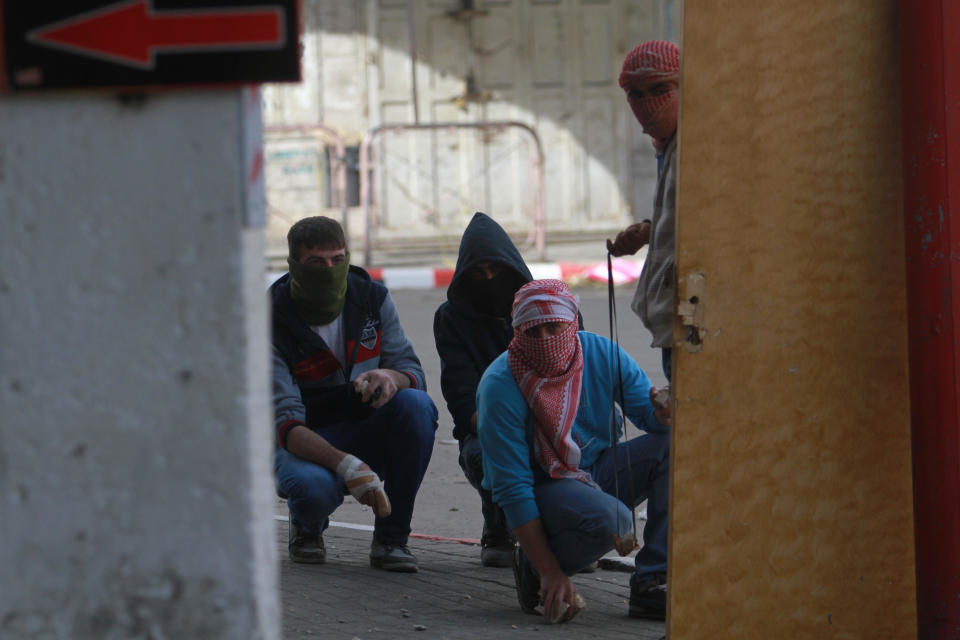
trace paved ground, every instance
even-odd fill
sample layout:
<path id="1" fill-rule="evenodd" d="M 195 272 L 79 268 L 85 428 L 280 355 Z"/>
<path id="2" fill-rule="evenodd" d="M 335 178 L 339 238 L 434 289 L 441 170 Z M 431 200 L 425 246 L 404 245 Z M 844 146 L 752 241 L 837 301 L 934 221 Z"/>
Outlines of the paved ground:
<path id="1" fill-rule="evenodd" d="M 403 325 L 422 362 L 428 379 L 428 391 L 441 412 L 433 457 L 418 498 L 412 525 L 415 535 L 409 543 L 423 570 L 418 575 L 397 575 L 369 568 L 367 556 L 373 520 L 371 511 L 348 497 L 332 517 L 335 523 L 325 535 L 329 562 L 321 566 L 291 564 L 286 555 L 286 506 L 280 499 L 276 505 L 278 552 L 280 556 L 284 638 L 391 638 L 413 636 L 421 638 L 488 639 L 540 632 L 551 638 L 661 638 L 664 624 L 631 619 L 626 616 L 629 573 L 610 569 L 579 575 L 573 580 L 587 601 L 587 608 L 570 624 L 547 627 L 540 618 L 523 614 L 517 605 L 511 570 L 480 567 L 478 546 L 449 540 L 477 541 L 482 527 L 479 498 L 464 478 L 457 462 L 458 448 L 451 435 L 452 423 L 440 393 L 439 362 L 432 336 L 432 315 L 445 298 L 444 290 L 401 290 L 393 293 Z M 617 289 L 621 345 L 636 358 L 657 385 L 663 384 L 659 351 L 649 348 L 649 336 L 628 308 L 633 289 L 629 286 Z M 606 287 L 578 288 L 586 328 L 605 335 L 608 331 Z"/>
<path id="2" fill-rule="evenodd" d="M 283 636 L 286 640 L 313 638 L 354 640 L 370 638 L 493 639 L 530 636 L 577 639 L 658 639 L 664 635 L 664 624 L 633 619 L 626 616 L 629 572 L 604 570 L 574 576 L 575 584 L 587 602 L 587 608 L 568 624 L 545 626 L 542 617 L 524 614 L 517 604 L 511 570 L 480 567 L 477 546 L 448 541 L 411 539 L 410 547 L 422 566 L 419 574 L 393 574 L 368 567 L 369 532 L 334 526 L 324 535 L 329 558 L 325 565 L 292 564 L 285 553 L 286 523 L 278 523 L 278 552 L 281 556 L 281 580 L 283 615 Z"/>

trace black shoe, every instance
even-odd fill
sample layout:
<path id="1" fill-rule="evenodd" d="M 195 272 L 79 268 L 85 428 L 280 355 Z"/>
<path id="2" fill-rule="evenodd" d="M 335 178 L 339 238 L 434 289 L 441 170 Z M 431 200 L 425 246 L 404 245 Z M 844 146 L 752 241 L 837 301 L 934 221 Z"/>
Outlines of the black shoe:
<path id="1" fill-rule="evenodd" d="M 407 573 L 415 573 L 419 571 L 417 560 L 406 545 L 390 545 L 384 544 L 374 538 L 371 545 L 371 549 L 369 557 L 371 566 L 389 571 Z"/>
<path id="2" fill-rule="evenodd" d="M 599 563 L 595 561 L 589 564 L 578 571 L 578 573 L 586 574 L 590 574 L 596 572 Z"/>
<path id="3" fill-rule="evenodd" d="M 288 551 L 291 561 L 299 563 L 320 564 L 324 563 L 326 555 L 324 543 L 321 535 L 310 536 L 303 533 L 295 527 L 291 521 L 289 525 Z"/>
<path id="4" fill-rule="evenodd" d="M 521 608 L 525 613 L 538 614 L 536 608 L 540 603 L 540 579 L 518 544 L 515 548 L 512 558 L 512 564 L 518 600 Z"/>
<path id="5" fill-rule="evenodd" d="M 629 606 L 629 617 L 640 618 L 664 621 L 665 619 L 667 587 L 666 574 L 662 573 L 654 573 L 646 576 L 635 585 L 631 587 Z"/>
<path id="6" fill-rule="evenodd" d="M 512 566 L 512 562 L 513 550 L 516 545 L 515 538 L 505 531 L 494 531 L 485 529 L 481 538 L 481 562 L 483 566 L 504 568 Z"/>

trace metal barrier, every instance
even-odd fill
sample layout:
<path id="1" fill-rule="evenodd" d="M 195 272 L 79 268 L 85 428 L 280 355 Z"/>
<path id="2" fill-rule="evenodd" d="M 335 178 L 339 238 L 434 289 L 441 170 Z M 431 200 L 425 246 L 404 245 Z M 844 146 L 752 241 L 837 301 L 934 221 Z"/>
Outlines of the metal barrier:
<path id="1" fill-rule="evenodd" d="M 541 142 L 537 133 L 530 125 L 517 121 L 479 121 L 475 122 L 446 122 L 415 124 L 383 124 L 372 128 L 364 135 L 359 152 L 359 162 L 360 198 L 365 223 L 364 238 L 364 265 L 370 266 L 372 255 L 372 235 L 380 223 L 371 212 L 371 170 L 370 152 L 373 142 L 380 136 L 389 132 L 405 132 L 411 130 L 464 129 L 499 130 L 510 128 L 520 129 L 530 135 L 534 143 L 535 153 L 532 161 L 534 178 L 533 224 L 526 239 L 526 244 L 536 246 L 539 261 L 545 260 L 545 228 L 543 180 L 543 152 Z"/>
<path id="2" fill-rule="evenodd" d="M 347 176 L 346 149 L 343 139 L 335 129 L 323 124 L 313 124 L 309 125 L 272 125 L 264 128 L 265 134 L 286 134 L 295 133 L 316 138 L 320 142 L 333 142 L 336 154 L 331 171 L 335 176 L 335 186 L 336 202 L 340 204 L 341 216 L 341 223 L 345 237 L 349 238 L 349 227 L 347 197 Z"/>

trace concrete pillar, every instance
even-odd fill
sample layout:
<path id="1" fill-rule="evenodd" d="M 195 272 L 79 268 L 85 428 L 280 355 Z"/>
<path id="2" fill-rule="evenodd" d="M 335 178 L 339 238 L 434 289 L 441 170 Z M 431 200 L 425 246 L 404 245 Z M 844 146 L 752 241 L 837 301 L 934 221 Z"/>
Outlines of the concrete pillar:
<path id="1" fill-rule="evenodd" d="M 0 99 L 0 546 L 0 638 L 275 638 L 279 636 L 276 555 L 273 533 L 267 314 L 262 263 L 263 184 L 257 180 L 260 119 L 256 92 L 235 90 L 163 94 L 124 99 L 106 95 L 63 94 Z"/>

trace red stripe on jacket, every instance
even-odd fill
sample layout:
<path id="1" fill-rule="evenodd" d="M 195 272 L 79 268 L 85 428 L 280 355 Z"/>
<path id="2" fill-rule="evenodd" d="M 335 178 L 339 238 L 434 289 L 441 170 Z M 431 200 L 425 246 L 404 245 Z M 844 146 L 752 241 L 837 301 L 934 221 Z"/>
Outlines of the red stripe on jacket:
<path id="1" fill-rule="evenodd" d="M 304 423 L 298 420 L 290 420 L 281 425 L 277 432 L 277 442 L 279 446 L 285 449 L 286 447 L 286 443 L 289 432 L 296 426 L 306 426 Z"/>
<path id="2" fill-rule="evenodd" d="M 341 365 L 331 352 L 322 350 L 310 357 L 297 363 L 293 367 L 293 372 L 296 379 L 301 380 L 322 380 L 339 369 Z"/>

